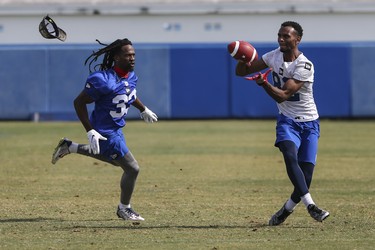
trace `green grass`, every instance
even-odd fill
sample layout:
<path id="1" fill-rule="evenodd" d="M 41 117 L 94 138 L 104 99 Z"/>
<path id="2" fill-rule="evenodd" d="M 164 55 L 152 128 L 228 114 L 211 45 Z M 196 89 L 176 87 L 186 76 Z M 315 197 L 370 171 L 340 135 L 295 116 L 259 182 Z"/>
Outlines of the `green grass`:
<path id="1" fill-rule="evenodd" d="M 321 135 L 317 165 L 311 190 L 312 196 L 319 206 L 330 211 L 331 215 L 324 223 L 314 222 L 301 204 L 282 226 L 276 227 L 267 226 L 269 218 L 285 201 L 292 189 L 279 151 L 273 146 L 275 121 L 271 120 L 214 120 L 210 121 L 162 121 L 151 125 L 138 121 L 130 121 L 124 130 L 130 148 L 141 166 L 141 170 L 132 202 L 133 207 L 147 219 L 139 225 L 118 219 L 115 213 L 119 198 L 120 169 L 93 159 L 78 155 L 69 155 L 54 165 L 50 164 L 51 154 L 60 137 L 66 136 L 78 142 L 87 143 L 83 127 L 78 122 L 50 123 L 0 122 L 0 249 L 330 249 L 373 249 L 375 242 L 375 143 L 375 121 L 321 121 Z"/>

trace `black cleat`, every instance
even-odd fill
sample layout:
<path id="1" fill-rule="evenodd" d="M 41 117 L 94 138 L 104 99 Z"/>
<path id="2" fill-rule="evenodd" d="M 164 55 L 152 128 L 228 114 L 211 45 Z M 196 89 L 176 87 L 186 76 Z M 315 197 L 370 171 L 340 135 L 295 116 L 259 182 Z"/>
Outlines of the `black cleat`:
<path id="1" fill-rule="evenodd" d="M 322 222 L 330 215 L 328 211 L 323 210 L 319 208 L 314 204 L 309 204 L 311 205 L 308 205 L 307 209 L 311 217 L 315 219 L 317 221 Z"/>

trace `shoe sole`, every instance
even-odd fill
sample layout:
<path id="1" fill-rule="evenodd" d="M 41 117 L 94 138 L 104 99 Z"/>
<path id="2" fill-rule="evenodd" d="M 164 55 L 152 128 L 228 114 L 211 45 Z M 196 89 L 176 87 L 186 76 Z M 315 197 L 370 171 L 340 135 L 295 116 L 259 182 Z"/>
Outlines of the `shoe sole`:
<path id="1" fill-rule="evenodd" d="M 144 221 L 144 219 L 133 219 L 127 218 L 125 219 L 117 213 L 115 214 L 119 217 L 118 218 L 124 219 L 122 220 L 137 222 Z"/>
<path id="2" fill-rule="evenodd" d="M 327 215 L 322 218 L 321 222 L 322 222 L 330 216 L 330 214 L 331 213 L 327 212 Z"/>
<path id="3" fill-rule="evenodd" d="M 319 219 L 312 217 L 312 218 L 318 222 L 322 222 L 329 217 L 330 213 L 329 215 L 329 212 L 326 212 L 326 214 L 320 218 Z"/>

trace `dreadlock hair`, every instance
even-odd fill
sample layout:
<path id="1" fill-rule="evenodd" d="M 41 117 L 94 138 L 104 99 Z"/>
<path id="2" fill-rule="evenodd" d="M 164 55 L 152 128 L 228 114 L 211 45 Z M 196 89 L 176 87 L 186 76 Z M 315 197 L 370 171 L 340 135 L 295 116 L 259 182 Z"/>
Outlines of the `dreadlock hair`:
<path id="1" fill-rule="evenodd" d="M 289 26 L 293 27 L 299 37 L 300 35 L 301 39 L 303 35 L 303 30 L 300 24 L 296 22 L 292 21 L 287 21 L 283 23 L 282 22 L 281 27 L 285 27 Z"/>
<path id="2" fill-rule="evenodd" d="M 88 61 L 89 63 L 89 68 L 90 72 L 92 72 L 91 67 L 92 63 L 96 62 L 99 56 L 103 55 L 104 53 L 104 57 L 102 63 L 94 66 L 94 71 L 99 65 L 99 70 L 105 70 L 109 69 L 113 67 L 114 59 L 114 55 L 115 55 L 120 52 L 121 48 L 125 45 L 132 45 L 132 43 L 129 39 L 125 38 L 126 39 L 118 39 L 108 45 L 101 43 L 97 38 L 96 40 L 99 44 L 105 46 L 105 47 L 95 52 L 95 51 L 86 59 L 84 65 L 86 65 Z"/>

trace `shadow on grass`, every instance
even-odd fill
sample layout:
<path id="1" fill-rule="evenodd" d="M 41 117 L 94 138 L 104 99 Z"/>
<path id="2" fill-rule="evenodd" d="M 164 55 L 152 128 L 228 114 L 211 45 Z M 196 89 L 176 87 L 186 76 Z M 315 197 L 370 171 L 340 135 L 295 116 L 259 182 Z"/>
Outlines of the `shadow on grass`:
<path id="1" fill-rule="evenodd" d="M 252 228 L 254 229 L 259 228 L 265 227 L 269 226 L 265 224 L 253 225 L 232 225 L 234 226 L 228 225 L 166 225 L 148 226 L 144 226 L 139 224 L 135 224 L 133 223 L 132 225 L 116 226 L 109 226 L 95 227 L 91 227 L 89 228 L 102 229 L 135 229 L 133 230 L 145 229 L 149 230 L 156 229 L 205 229 L 247 229 Z"/>
<path id="2" fill-rule="evenodd" d="M 247 225 L 216 225 L 212 224 L 208 225 L 175 225 L 171 224 L 165 225 L 148 225 L 143 222 L 136 222 L 124 221 L 125 225 L 101 225 L 99 226 L 95 225 L 89 226 L 91 225 L 75 225 L 74 228 L 89 229 L 130 229 L 135 230 L 144 229 L 148 230 L 159 229 L 245 229 L 254 228 L 252 229 L 268 227 L 268 224 L 256 223 L 250 223 Z"/>
<path id="3" fill-rule="evenodd" d="M 232 226 L 228 225 L 159 225 L 151 226 L 147 225 L 147 226 L 141 224 L 135 223 L 131 223 L 131 224 L 120 226 L 82 226 L 76 225 L 70 228 L 79 229 L 110 229 L 114 230 L 118 229 L 137 230 L 149 230 L 158 229 L 156 230 L 163 229 L 206 229 L 204 230 L 211 229 L 247 229 L 251 228 L 255 230 L 259 228 L 267 227 L 268 225 L 264 224 L 254 225 L 236 225 Z"/>
<path id="4" fill-rule="evenodd" d="M 0 219 L 0 223 L 22 223 L 29 222 L 33 223 L 48 222 L 71 223 L 75 223 L 75 225 L 66 225 L 60 228 L 64 230 L 77 229 L 111 229 L 115 230 L 119 229 L 124 230 L 124 229 L 137 230 L 170 229 L 232 229 L 251 229 L 254 231 L 261 228 L 269 228 L 271 227 L 267 224 L 253 221 L 249 222 L 245 225 L 219 225 L 215 224 L 205 225 L 175 225 L 171 224 L 167 225 L 148 225 L 144 222 L 138 222 L 124 221 L 125 225 L 87 225 L 88 222 L 96 223 L 107 223 L 118 222 L 118 219 L 106 219 L 100 220 L 96 219 L 80 220 L 69 220 L 54 218 L 48 218 L 38 217 L 36 218 L 16 218 Z M 276 228 L 289 228 L 289 224 L 286 224 Z M 298 228 L 312 228 L 308 225 L 301 227 L 299 224 Z M 76 225 L 82 223 L 86 225 Z M 295 229 L 296 225 L 293 226 Z"/>
<path id="5" fill-rule="evenodd" d="M 18 223 L 31 222 L 35 222 L 52 221 L 56 221 L 61 222 L 65 220 L 53 218 L 47 218 L 39 217 L 37 218 L 16 218 L 0 219 L 0 223 Z"/>
<path id="6" fill-rule="evenodd" d="M 257 223 L 250 223 L 247 225 L 157 225 L 153 226 L 147 225 L 143 222 L 138 222 L 124 221 L 125 225 L 116 226 L 110 225 L 74 225 L 66 227 L 66 229 L 70 228 L 75 229 L 79 228 L 84 229 L 84 228 L 89 229 L 89 228 L 94 229 L 164 229 L 168 229 L 172 228 L 181 229 L 214 229 L 247 228 L 259 228 L 268 226 L 267 224 Z M 51 222 L 73 222 L 77 223 L 81 222 L 83 223 L 92 222 L 96 222 L 101 223 L 105 222 L 118 221 L 113 219 L 93 220 L 68 220 L 53 218 L 48 218 L 38 217 L 36 218 L 16 218 L 0 219 L 0 223 L 18 223 L 33 222 L 37 223 L 50 221 Z"/>

